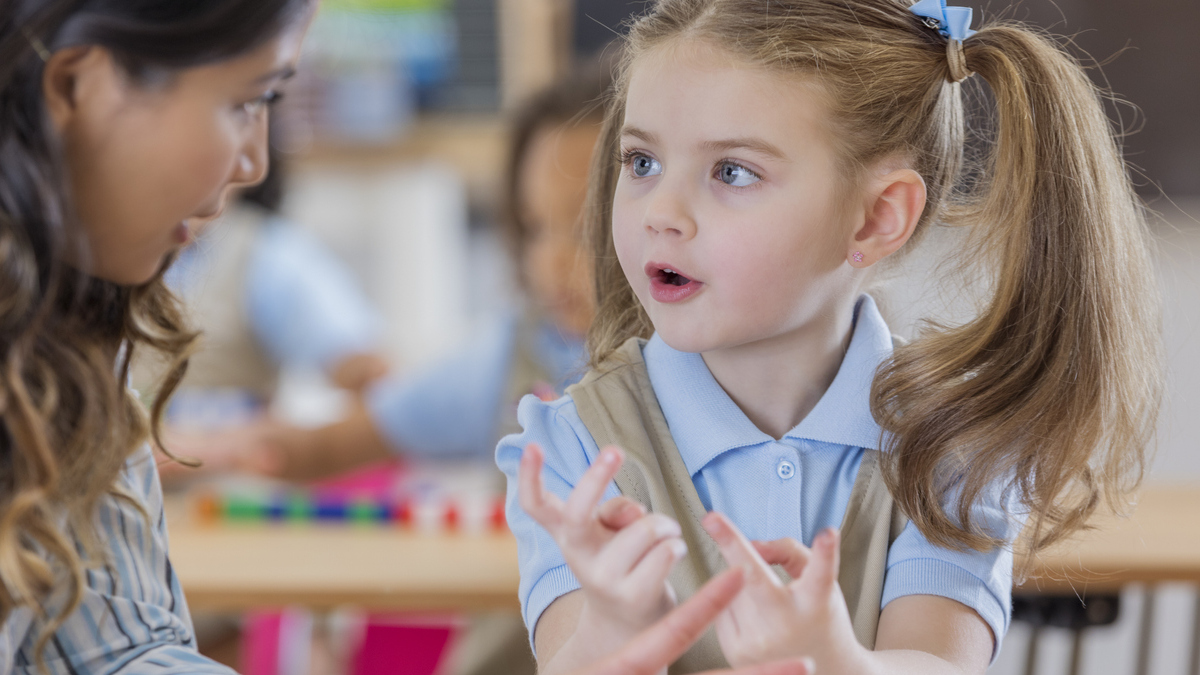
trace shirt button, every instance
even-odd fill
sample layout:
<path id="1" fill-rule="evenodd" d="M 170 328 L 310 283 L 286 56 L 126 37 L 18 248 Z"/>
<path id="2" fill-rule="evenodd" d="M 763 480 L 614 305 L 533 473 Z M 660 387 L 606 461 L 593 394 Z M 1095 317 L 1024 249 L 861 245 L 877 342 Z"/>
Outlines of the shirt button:
<path id="1" fill-rule="evenodd" d="M 784 480 L 791 479 L 795 474 L 795 466 L 790 461 L 782 460 L 777 467 L 777 473 L 780 478 Z"/>

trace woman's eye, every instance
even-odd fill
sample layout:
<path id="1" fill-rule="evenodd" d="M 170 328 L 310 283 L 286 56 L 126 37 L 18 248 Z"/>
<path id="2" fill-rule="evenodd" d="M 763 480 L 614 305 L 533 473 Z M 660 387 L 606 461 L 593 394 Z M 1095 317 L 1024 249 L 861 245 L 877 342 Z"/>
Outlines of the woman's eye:
<path id="1" fill-rule="evenodd" d="M 255 114 L 278 103 L 283 98 L 283 94 L 272 89 L 261 96 L 246 103 L 242 106 L 245 112 L 251 114 Z"/>
<path id="2" fill-rule="evenodd" d="M 756 173 L 741 165 L 729 162 L 725 162 L 718 166 L 718 178 L 728 185 L 735 187 L 745 187 L 753 184 L 762 179 Z"/>
<path id="3" fill-rule="evenodd" d="M 648 177 L 658 175 L 662 173 L 662 167 L 659 162 L 645 155 L 634 155 L 631 160 L 631 165 L 633 174 L 638 177 Z"/>

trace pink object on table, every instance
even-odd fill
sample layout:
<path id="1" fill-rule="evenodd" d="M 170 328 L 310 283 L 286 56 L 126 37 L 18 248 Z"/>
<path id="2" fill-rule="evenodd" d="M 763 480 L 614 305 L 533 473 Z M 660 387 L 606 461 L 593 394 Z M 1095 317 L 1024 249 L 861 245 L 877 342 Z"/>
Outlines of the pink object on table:
<path id="1" fill-rule="evenodd" d="M 315 483 L 311 487 L 314 496 L 318 498 L 338 500 L 365 499 L 384 501 L 392 496 L 404 470 L 402 464 L 393 460 L 375 464 Z"/>

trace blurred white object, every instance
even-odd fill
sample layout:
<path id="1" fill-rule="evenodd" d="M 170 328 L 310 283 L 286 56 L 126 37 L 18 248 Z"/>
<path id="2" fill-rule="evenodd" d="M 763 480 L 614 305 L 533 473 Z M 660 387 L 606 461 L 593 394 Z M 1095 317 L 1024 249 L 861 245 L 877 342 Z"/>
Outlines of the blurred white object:
<path id="1" fill-rule="evenodd" d="M 397 365 L 428 361 L 468 335 L 470 282 L 467 203 L 464 183 L 455 171 L 441 164 L 424 163 L 354 169 L 329 165 L 298 168 L 284 211 L 294 220 L 317 235 L 350 265 L 385 319 L 384 342 L 386 352 Z"/>

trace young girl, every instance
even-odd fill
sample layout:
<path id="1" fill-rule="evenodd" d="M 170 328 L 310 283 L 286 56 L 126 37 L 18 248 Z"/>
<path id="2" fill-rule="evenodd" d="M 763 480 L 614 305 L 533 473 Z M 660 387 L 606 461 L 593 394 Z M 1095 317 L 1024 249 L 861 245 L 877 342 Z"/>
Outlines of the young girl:
<path id="1" fill-rule="evenodd" d="M 1096 91 L 1078 64 L 1051 42 L 1018 24 L 997 23 L 970 32 L 970 10 L 926 0 L 675 0 L 662 0 L 633 26 L 595 165 L 590 213 L 597 267 L 597 318 L 588 336 L 593 371 L 556 403 L 525 398 L 518 413 L 525 433 L 501 441 L 496 459 L 509 478 L 509 521 L 520 542 L 522 606 L 543 673 L 561 673 L 606 653 L 654 620 L 726 563 L 747 568 L 747 587 L 706 638 L 674 664 L 676 673 L 792 655 L 812 656 L 820 673 L 983 673 L 1008 628 L 1014 542 L 1024 523 L 1032 552 L 1075 532 L 1103 501 L 1117 507 L 1139 477 L 1159 398 L 1158 317 L 1143 220 Z M 960 326 L 931 325 L 910 345 L 895 340 L 865 288 L 875 266 L 899 257 L 938 221 L 971 228 L 961 262 L 988 264 L 989 295 L 975 318 Z M 961 83 L 974 74 L 991 89 L 995 127 L 985 162 L 963 171 L 965 116 Z M 654 512 L 621 529 L 598 523 L 596 503 L 621 493 Z M 765 563 L 780 563 L 794 580 L 782 581 Z"/>
<path id="2" fill-rule="evenodd" d="M 258 183 L 266 172 L 266 108 L 293 69 L 316 2 L 309 0 L 110 1 L 86 0 L 9 0 L 0 5 L 0 313 L 4 370 L 0 385 L 0 673 L 229 672 L 197 655 L 187 607 L 166 554 L 166 533 L 155 463 L 147 443 L 153 425 L 127 385 L 130 358 L 146 348 L 162 351 L 176 363 L 155 406 L 156 419 L 180 375 L 194 336 L 182 324 L 180 307 L 162 283 L 162 272 L 174 252 L 191 238 L 191 228 L 219 214 L 231 189 Z"/>

